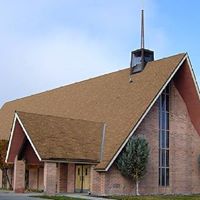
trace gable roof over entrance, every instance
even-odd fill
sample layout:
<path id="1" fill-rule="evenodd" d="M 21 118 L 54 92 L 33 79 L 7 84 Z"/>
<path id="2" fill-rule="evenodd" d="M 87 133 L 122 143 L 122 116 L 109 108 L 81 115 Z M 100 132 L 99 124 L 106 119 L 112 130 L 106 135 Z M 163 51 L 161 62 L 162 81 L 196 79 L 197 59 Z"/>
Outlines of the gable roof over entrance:
<path id="1" fill-rule="evenodd" d="M 22 112 L 16 112 L 11 137 L 7 154 L 7 162 L 14 162 L 14 157 L 9 156 L 14 142 L 14 139 L 19 140 L 18 136 L 13 135 L 16 134 L 22 134 L 15 131 L 17 120 L 23 131 L 25 136 L 28 140 L 35 152 L 35 153 L 40 161 L 51 160 L 63 161 L 74 162 L 100 162 L 101 155 L 102 141 L 103 136 L 104 132 L 104 124 L 102 123 L 88 121 L 82 120 L 77 120 L 66 118 L 47 115 L 42 115 L 30 113 Z"/>
<path id="2" fill-rule="evenodd" d="M 14 110 L 18 110 L 45 115 L 50 115 L 59 116 L 67 118 L 80 119 L 98 122 L 104 122 L 106 125 L 105 141 L 103 151 L 103 159 L 97 166 L 97 170 L 107 170 L 112 163 L 131 135 L 140 123 L 166 85 L 172 78 L 183 63 L 183 62 L 187 60 L 187 54 L 179 54 L 174 56 L 147 63 L 145 69 L 140 73 L 132 75 L 132 82 L 129 82 L 129 68 L 116 72 L 73 84 L 49 91 L 31 96 L 7 103 L 3 106 L 0 112 L 0 125 L 0 133 L 2 138 L 8 138 L 9 130 L 11 126 Z"/>

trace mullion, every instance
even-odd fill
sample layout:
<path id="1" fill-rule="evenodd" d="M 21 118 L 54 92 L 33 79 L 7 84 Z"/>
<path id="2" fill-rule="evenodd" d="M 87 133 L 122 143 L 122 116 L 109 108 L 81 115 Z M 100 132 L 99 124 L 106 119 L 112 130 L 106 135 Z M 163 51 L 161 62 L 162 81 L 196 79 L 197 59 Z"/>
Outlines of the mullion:
<path id="1" fill-rule="evenodd" d="M 168 123 L 169 117 L 169 88 L 165 88 L 165 89 L 161 95 L 159 100 L 160 104 L 159 106 L 160 112 L 159 117 L 160 115 L 159 130 L 159 154 L 159 185 L 166 186 L 169 184 L 169 180 L 168 182 L 169 176 L 169 140 L 169 121 Z M 166 86 L 169 87 L 169 86 L 170 85 Z"/>

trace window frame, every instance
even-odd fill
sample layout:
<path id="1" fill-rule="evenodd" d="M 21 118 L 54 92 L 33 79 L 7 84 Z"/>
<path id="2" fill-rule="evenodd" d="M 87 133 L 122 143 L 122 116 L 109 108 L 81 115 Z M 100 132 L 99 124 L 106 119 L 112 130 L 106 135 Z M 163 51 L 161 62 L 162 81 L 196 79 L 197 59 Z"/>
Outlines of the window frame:
<path id="1" fill-rule="evenodd" d="M 165 187 L 169 186 L 170 175 L 169 160 L 169 144 L 170 126 L 169 122 L 170 104 L 170 93 L 171 89 L 170 88 L 170 84 L 168 84 L 162 93 L 159 98 L 159 167 L 159 186 L 163 186 Z M 164 117 L 164 121 L 163 119 Z"/>

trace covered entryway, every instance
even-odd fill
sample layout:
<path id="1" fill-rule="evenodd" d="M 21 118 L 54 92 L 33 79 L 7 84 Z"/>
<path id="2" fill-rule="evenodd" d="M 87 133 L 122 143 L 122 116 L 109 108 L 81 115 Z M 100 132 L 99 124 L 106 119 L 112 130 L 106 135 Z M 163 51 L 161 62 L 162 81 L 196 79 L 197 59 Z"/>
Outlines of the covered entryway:
<path id="1" fill-rule="evenodd" d="M 76 169 L 75 186 L 75 192 L 88 192 L 90 189 L 90 165 L 76 165 Z"/>
<path id="2" fill-rule="evenodd" d="M 13 187 L 14 191 L 19 193 L 26 191 L 43 191 L 44 189 L 44 182 L 43 184 L 44 177 L 43 172 L 44 167 L 44 163 L 40 161 L 37 155 L 33 145 L 20 120 L 20 119 L 15 118 L 11 135 L 11 138 L 9 142 L 9 146 L 7 154 L 6 161 L 10 164 L 14 164 L 13 179 Z"/>
<path id="3" fill-rule="evenodd" d="M 26 190 L 38 190 L 43 191 L 49 195 L 53 195 L 57 193 L 61 193 L 86 192 L 90 191 L 91 166 L 95 165 L 99 160 L 102 129 L 102 123 L 97 123 L 70 119 L 23 112 L 16 112 L 9 142 L 9 147 L 7 152 L 6 161 L 7 163 L 14 164 L 14 186 L 13 188 L 15 192 L 23 192 Z M 85 140 L 84 134 L 86 131 L 90 136 Z"/>

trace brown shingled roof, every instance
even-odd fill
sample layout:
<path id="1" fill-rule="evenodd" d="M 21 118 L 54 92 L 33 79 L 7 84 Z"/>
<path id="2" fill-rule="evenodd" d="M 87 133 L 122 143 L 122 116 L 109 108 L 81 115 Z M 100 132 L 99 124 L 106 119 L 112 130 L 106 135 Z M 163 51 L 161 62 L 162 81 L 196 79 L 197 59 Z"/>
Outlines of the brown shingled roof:
<path id="1" fill-rule="evenodd" d="M 42 115 L 16 111 L 19 118 L 30 138 L 33 144 L 36 149 L 42 160 L 66 160 L 71 161 L 73 160 L 78 161 L 99 162 L 100 160 L 101 149 L 103 130 L 103 123 L 94 122 L 90 121 L 74 119 L 53 116 L 47 115 Z"/>
<path id="2" fill-rule="evenodd" d="M 10 131 L 14 110 L 21 110 L 27 112 L 31 112 L 48 115 L 52 115 L 101 122 L 106 122 L 106 130 L 103 161 L 96 167 L 101 169 L 105 169 L 117 151 L 128 136 L 130 132 L 144 113 L 158 93 L 182 60 L 186 54 L 179 54 L 174 56 L 151 62 L 147 64 L 143 72 L 132 75 L 133 82 L 129 84 L 129 68 L 109 74 L 66 86 L 46 92 L 10 102 L 5 104 L 0 111 L 0 130 L 1 138 L 8 138 Z"/>

